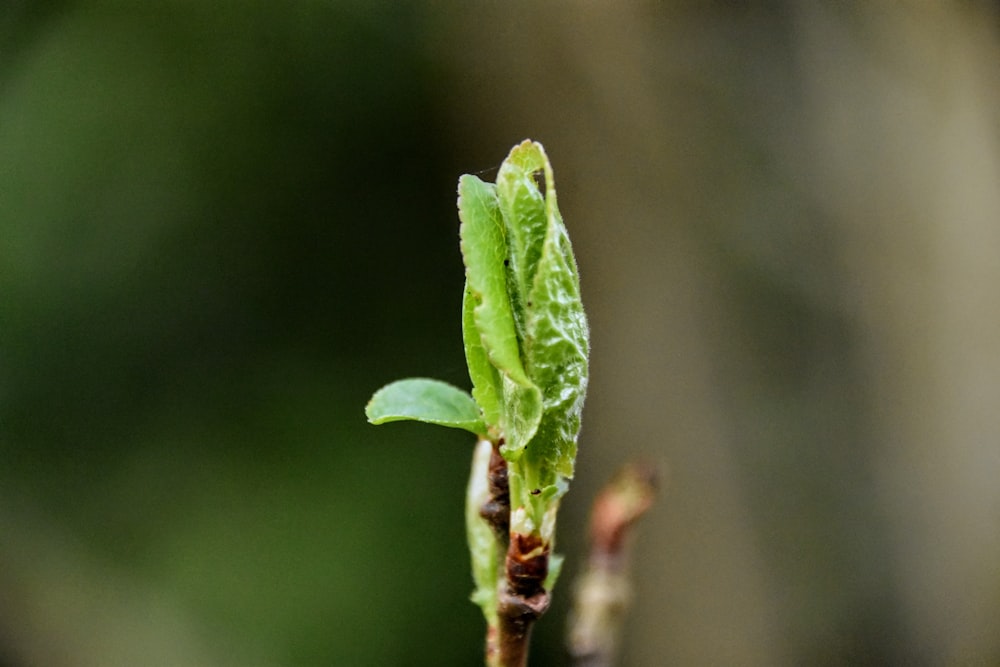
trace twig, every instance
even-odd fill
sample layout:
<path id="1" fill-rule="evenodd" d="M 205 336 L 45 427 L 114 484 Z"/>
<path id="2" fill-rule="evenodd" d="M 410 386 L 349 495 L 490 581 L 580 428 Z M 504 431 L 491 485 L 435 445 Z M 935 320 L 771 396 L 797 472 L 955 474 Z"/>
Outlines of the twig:
<path id="1" fill-rule="evenodd" d="M 524 667 L 527 663 L 531 632 L 534 622 L 549 608 L 550 598 L 543 585 L 548 573 L 550 549 L 537 534 L 510 533 L 510 495 L 507 463 L 500 453 L 501 442 L 494 443 L 488 470 L 489 497 L 480 509 L 480 515 L 490 524 L 499 543 L 505 547 L 499 551 L 505 554 L 503 571 L 505 576 L 498 584 L 497 628 L 489 628 L 486 643 L 486 663 L 491 667 Z"/>
<path id="2" fill-rule="evenodd" d="M 499 614 L 499 648 L 500 666 L 505 667 L 523 667 L 527 665 L 527 661 L 531 632 L 535 622 L 548 608 L 550 599 L 546 591 L 542 590 L 534 596 L 526 597 L 508 592 L 501 594 L 498 608 Z"/>
<path id="3" fill-rule="evenodd" d="M 479 514 L 489 525 L 497 542 L 502 548 L 497 549 L 497 554 L 505 554 L 509 540 L 510 500 L 507 463 L 498 450 L 504 441 L 493 442 L 486 474 L 488 494 L 486 499 L 479 510 Z M 491 623 L 487 630 L 485 649 L 485 663 L 487 667 L 503 667 L 507 664 L 504 660 L 504 652 L 501 648 L 501 639 L 509 635 L 510 630 L 503 627 L 503 614 L 499 609 L 504 589 L 504 582 L 498 582 L 498 617 L 495 625 Z"/>
<path id="4" fill-rule="evenodd" d="M 613 662 L 617 647 L 621 624 L 631 598 L 631 587 L 629 579 L 629 543 L 630 529 L 638 518 L 651 506 L 656 492 L 656 476 L 651 467 L 631 463 L 624 467 L 596 498 L 593 507 L 590 527 L 591 551 L 587 568 L 576 584 L 574 606 L 570 618 L 568 646 L 576 667 L 609 667 Z"/>
<path id="5" fill-rule="evenodd" d="M 505 667 L 522 667 L 526 665 L 531 632 L 535 621 L 549 608 L 550 596 L 543 586 L 548 570 L 550 547 L 537 535 L 512 533 L 505 561 L 506 585 L 499 597 L 500 637 L 501 664 Z"/>

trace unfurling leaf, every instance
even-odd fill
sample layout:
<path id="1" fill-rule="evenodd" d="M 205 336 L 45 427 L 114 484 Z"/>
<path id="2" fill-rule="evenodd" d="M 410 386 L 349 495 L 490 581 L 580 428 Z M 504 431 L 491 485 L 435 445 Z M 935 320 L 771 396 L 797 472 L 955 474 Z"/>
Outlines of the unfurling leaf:
<path id="1" fill-rule="evenodd" d="M 462 334 L 473 394 L 434 379 L 398 380 L 375 393 L 365 410 L 370 422 L 377 424 L 406 419 L 464 429 L 479 436 L 467 491 L 466 524 L 476 589 L 472 599 L 484 610 L 495 650 L 505 645 L 497 638 L 501 591 L 534 598 L 553 585 L 562 560 L 553 553 L 556 513 L 574 472 L 577 439 L 588 374 L 589 332 L 581 301 L 577 267 L 558 206 L 552 168 L 541 144 L 526 140 L 513 148 L 500 167 L 495 185 L 468 174 L 460 178 L 458 191 L 461 249 L 466 270 L 462 310 Z M 511 563 L 521 563 L 520 574 L 510 575 Z"/>
<path id="2" fill-rule="evenodd" d="M 588 372 L 589 333 L 580 297 L 578 272 L 566 230 L 558 209 L 552 168 L 542 146 L 528 140 L 515 147 L 501 166 L 495 186 L 466 175 L 460 181 L 459 213 L 462 220 L 462 248 L 467 268 L 466 349 L 475 396 L 483 407 L 486 424 L 499 426 L 505 440 L 501 451 L 508 460 L 518 460 L 528 447 L 539 475 L 531 483 L 547 487 L 573 475 L 577 437 Z M 496 379 L 485 367 L 477 343 L 485 350 L 487 359 L 499 374 L 499 404 L 495 409 L 491 398 L 498 393 Z"/>
<path id="3" fill-rule="evenodd" d="M 542 392 L 529 378 L 523 365 L 520 338 L 516 326 L 508 274 L 507 232 L 497 197 L 496 187 L 470 175 L 464 175 L 459 182 L 459 206 L 461 246 L 467 274 L 466 313 L 471 309 L 471 320 L 466 316 L 466 353 L 474 386 L 474 395 L 486 397 L 485 413 L 489 413 L 488 422 L 495 417 L 497 423 L 487 423 L 501 432 L 512 452 L 519 454 L 535 434 L 542 415 Z M 483 368 L 482 350 L 494 371 Z M 494 397 L 499 398 L 496 412 L 492 404 Z"/>

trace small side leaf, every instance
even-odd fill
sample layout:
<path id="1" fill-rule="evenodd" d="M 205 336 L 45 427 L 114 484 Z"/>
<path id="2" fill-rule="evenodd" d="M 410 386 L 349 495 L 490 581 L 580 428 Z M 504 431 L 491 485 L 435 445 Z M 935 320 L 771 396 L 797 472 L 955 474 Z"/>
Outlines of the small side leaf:
<path id="1" fill-rule="evenodd" d="M 468 543 L 472 561 L 472 572 L 476 587 L 471 597 L 472 601 L 481 607 L 490 627 L 497 626 L 497 602 L 499 573 L 498 542 L 492 528 L 481 515 L 480 511 L 490 499 L 489 478 L 489 466 L 493 444 L 487 440 L 480 440 L 476 446 L 467 490 L 465 514 Z"/>
<path id="2" fill-rule="evenodd" d="M 512 461 L 519 459 L 539 428 L 543 413 L 543 397 L 541 391 L 533 384 L 527 387 L 515 383 L 507 376 L 502 377 L 503 411 L 501 422 L 505 440 L 500 450 L 505 459 Z"/>
<path id="3" fill-rule="evenodd" d="M 485 435 L 486 429 L 477 404 L 467 392 L 441 381 L 421 378 L 411 378 L 393 382 L 377 391 L 366 406 L 366 416 L 371 424 L 380 424 L 397 421 L 410 420 L 466 430 L 477 435 Z"/>

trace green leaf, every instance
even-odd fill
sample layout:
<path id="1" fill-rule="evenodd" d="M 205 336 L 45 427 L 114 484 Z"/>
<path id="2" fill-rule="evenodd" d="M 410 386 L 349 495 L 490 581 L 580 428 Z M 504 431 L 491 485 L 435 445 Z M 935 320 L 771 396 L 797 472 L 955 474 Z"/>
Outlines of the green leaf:
<path id="1" fill-rule="evenodd" d="M 501 414 L 501 425 L 505 441 L 500 451 L 508 461 L 517 460 L 534 437 L 540 425 L 543 412 L 542 393 L 533 383 L 525 387 L 515 382 L 507 375 L 502 376 L 503 410 Z"/>
<path id="2" fill-rule="evenodd" d="M 565 558 L 562 554 L 552 553 L 550 555 L 547 575 L 542 586 L 547 590 L 552 590 L 554 587 L 560 575 L 564 564 Z"/>
<path id="3" fill-rule="evenodd" d="M 576 442 L 588 377 L 589 332 L 579 293 L 579 279 L 565 227 L 558 221 L 550 225 L 528 301 L 534 305 L 527 315 L 527 334 L 532 343 L 528 348 L 528 364 L 532 378 L 543 389 L 545 415 L 538 431 L 546 433 L 542 445 L 548 450 L 545 456 L 560 474 L 572 478 L 576 449 Z"/>
<path id="4" fill-rule="evenodd" d="M 473 578 L 477 586 L 471 597 L 472 601 L 481 606 L 489 627 L 495 627 L 497 623 L 497 603 L 499 572 L 499 544 L 492 528 L 480 514 L 481 507 L 490 500 L 489 479 L 489 465 L 493 447 L 491 442 L 481 439 L 476 446 L 467 490 L 465 514 L 467 538 L 471 557 Z"/>
<path id="5" fill-rule="evenodd" d="M 499 429 L 502 398 L 502 390 L 499 371 L 491 364 L 482 342 L 481 335 L 476 325 L 474 311 L 477 301 L 467 284 L 464 291 L 462 323 L 463 327 L 463 339 L 470 378 L 473 384 L 472 394 L 482 411 L 484 423 Z"/>
<path id="6" fill-rule="evenodd" d="M 588 373 L 589 332 L 580 297 L 578 272 L 566 229 L 558 209 L 552 168 L 541 144 L 525 141 L 513 149 L 499 170 L 496 191 L 510 254 L 508 289 L 512 311 L 518 330 L 523 364 L 530 379 L 541 390 L 543 414 L 530 443 L 532 450 L 532 485 L 546 486 L 556 483 L 558 476 L 573 477 L 576 443 Z M 502 451 L 512 461 L 520 455 L 516 448 L 530 444 L 507 441 Z M 540 175 L 544 176 L 544 194 L 535 178 Z"/>
<path id="7" fill-rule="evenodd" d="M 397 421 L 411 420 L 467 430 L 478 435 L 486 435 L 486 429 L 478 405 L 467 392 L 441 381 L 421 378 L 412 378 L 393 382 L 377 391 L 366 406 L 366 416 L 371 424 L 380 424 Z"/>
<path id="8" fill-rule="evenodd" d="M 510 301 L 507 292 L 505 263 L 507 259 L 505 233 L 494 186 L 483 182 L 475 176 L 466 175 L 460 178 L 458 207 L 461 221 L 460 231 L 461 247 L 466 267 L 467 285 L 475 302 L 474 311 L 475 321 L 484 347 L 492 364 L 519 384 L 531 385 L 523 369 Z"/>
<path id="9" fill-rule="evenodd" d="M 466 268 L 468 299 L 466 310 L 471 305 L 473 326 L 466 326 L 467 335 L 473 338 L 473 349 L 466 343 L 467 359 L 471 355 L 477 367 L 470 369 L 476 393 L 487 396 L 487 410 L 493 415 L 491 396 L 495 395 L 496 382 L 480 371 L 474 332 L 478 332 L 480 342 L 489 362 L 499 372 L 501 405 L 497 425 L 502 435 L 517 457 L 534 435 L 542 415 L 542 393 L 525 372 L 507 283 L 508 263 L 505 229 L 494 186 L 468 174 L 459 180 L 459 207 L 461 247 Z"/>
<path id="10" fill-rule="evenodd" d="M 529 297 L 531 283 L 536 271 L 547 229 L 546 202 L 535 181 L 535 175 L 544 170 L 545 158 L 538 144 L 526 141 L 513 149 L 500 167 L 497 178 L 497 194 L 508 240 L 509 268 L 511 282 L 510 296 L 519 333 L 523 339 L 525 335 L 524 313 L 527 307 L 525 302 Z"/>

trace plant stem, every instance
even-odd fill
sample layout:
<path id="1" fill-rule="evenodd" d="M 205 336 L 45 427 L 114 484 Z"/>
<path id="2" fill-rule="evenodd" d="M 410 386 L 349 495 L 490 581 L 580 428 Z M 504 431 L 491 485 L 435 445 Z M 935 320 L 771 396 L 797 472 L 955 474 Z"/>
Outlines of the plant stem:
<path id="1" fill-rule="evenodd" d="M 486 667 L 501 667 L 499 638 L 500 636 L 499 627 L 495 625 L 490 625 L 487 630 L 485 653 L 485 663 Z"/>
<path id="2" fill-rule="evenodd" d="M 523 534 L 512 532 L 505 561 L 506 586 L 499 596 L 498 612 L 500 634 L 499 641 L 502 667 L 522 667 L 526 665 L 531 632 L 535 621 L 549 608 L 550 598 L 543 585 L 548 573 L 550 548 L 537 533 Z"/>
<path id="3" fill-rule="evenodd" d="M 590 525 L 591 551 L 587 567 L 577 583 L 574 605 L 571 615 L 568 644 L 576 667 L 610 667 L 613 663 L 623 618 L 631 598 L 631 588 L 629 574 L 629 532 L 635 522 L 652 504 L 656 489 L 655 474 L 650 467 L 634 464 L 624 467 L 594 500 Z"/>
<path id="4" fill-rule="evenodd" d="M 550 549 L 538 534 L 510 533 L 510 494 L 507 462 L 500 453 L 501 442 L 494 443 L 487 474 L 489 494 L 479 513 L 490 525 L 498 542 L 503 547 L 497 551 L 504 554 L 504 579 L 498 582 L 497 626 L 488 627 L 486 642 L 486 663 L 488 667 L 525 667 L 527 660 L 531 633 L 534 623 L 548 608 L 550 599 L 542 584 L 547 576 Z"/>
<path id="5" fill-rule="evenodd" d="M 531 633 L 535 621 L 548 609 L 550 599 L 548 593 L 542 590 L 535 595 L 527 598 L 509 591 L 501 594 L 498 607 L 499 617 L 499 666 L 504 667 L 526 667 Z"/>

